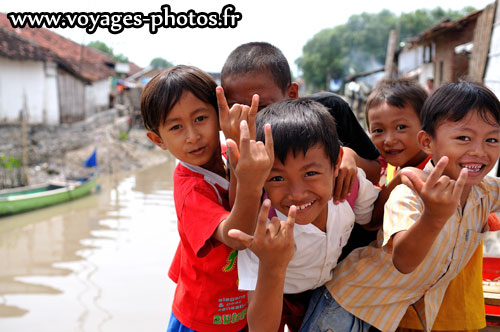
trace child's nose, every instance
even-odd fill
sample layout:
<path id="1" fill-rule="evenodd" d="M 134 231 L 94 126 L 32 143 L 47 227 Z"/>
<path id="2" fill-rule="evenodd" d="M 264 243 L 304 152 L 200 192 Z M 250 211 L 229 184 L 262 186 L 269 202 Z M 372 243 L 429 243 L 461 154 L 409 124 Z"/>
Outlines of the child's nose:
<path id="1" fill-rule="evenodd" d="M 389 145 L 389 146 L 395 144 L 396 140 L 395 134 L 394 136 L 392 133 L 388 133 L 388 135 L 387 133 L 384 140 L 384 144 Z"/>
<path id="2" fill-rule="evenodd" d="M 301 182 L 297 181 L 296 181 L 289 184 L 288 191 L 289 195 L 288 195 L 290 200 L 294 203 L 300 202 L 306 195 L 306 192 L 305 187 Z"/>
<path id="3" fill-rule="evenodd" d="M 186 141 L 190 143 L 192 143 L 196 142 L 199 138 L 200 136 L 198 130 L 194 127 L 188 127 L 187 130 L 187 134 Z"/>
<path id="4" fill-rule="evenodd" d="M 474 156 L 479 156 L 481 157 L 486 155 L 486 151 L 484 142 L 480 142 L 478 141 L 474 144 L 472 144 L 471 148 L 469 153 Z"/>

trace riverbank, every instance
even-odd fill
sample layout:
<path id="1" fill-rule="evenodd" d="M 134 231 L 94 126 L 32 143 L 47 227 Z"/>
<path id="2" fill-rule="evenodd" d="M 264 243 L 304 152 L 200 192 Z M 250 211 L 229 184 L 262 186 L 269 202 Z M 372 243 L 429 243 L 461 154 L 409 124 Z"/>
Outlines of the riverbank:
<path id="1" fill-rule="evenodd" d="M 119 111 L 113 109 L 102 113 L 83 122 L 58 126 L 50 126 L 36 125 L 28 127 L 25 133 L 25 143 L 23 148 L 23 135 L 22 128 L 18 125 L 3 125 L 0 131 L 1 141 L 7 142 L 0 147 L 0 155 L 11 156 L 22 162 L 22 150 L 26 149 L 27 162 L 28 166 L 26 172 L 28 184 L 35 184 L 55 180 L 78 177 L 90 173 L 93 169 L 84 169 L 83 165 L 96 148 L 97 152 L 98 174 L 110 174 L 144 168 L 165 162 L 169 158 L 169 154 L 154 145 L 146 136 L 146 132 L 141 124 L 134 124 L 128 116 L 121 116 Z"/>

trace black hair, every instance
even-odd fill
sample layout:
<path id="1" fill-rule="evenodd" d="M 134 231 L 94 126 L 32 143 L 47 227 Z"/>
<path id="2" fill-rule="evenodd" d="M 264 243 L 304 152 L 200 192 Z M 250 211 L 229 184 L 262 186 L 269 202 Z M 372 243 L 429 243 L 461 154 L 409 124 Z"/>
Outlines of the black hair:
<path id="1" fill-rule="evenodd" d="M 483 84 L 467 81 L 461 81 L 457 83 L 446 83 L 439 87 L 425 102 L 420 114 L 420 118 L 422 125 L 422 129 L 434 137 L 435 130 L 440 123 L 447 120 L 456 122 L 461 120 L 471 111 L 477 111 L 482 119 L 488 123 L 500 126 L 500 102 L 493 92 L 487 88 Z M 491 119 L 488 114 L 493 117 L 495 123 L 491 123 Z"/>
<path id="2" fill-rule="evenodd" d="M 325 107 L 321 104 L 312 100 L 303 98 L 282 101 L 269 105 L 257 114 L 256 124 L 257 128 L 257 141 L 265 141 L 264 127 L 268 122 L 271 126 L 274 144 L 274 150 L 275 158 L 277 158 L 284 164 L 287 157 L 288 153 L 292 152 L 295 157 L 297 153 L 301 152 L 305 155 L 309 148 L 317 144 L 323 144 L 325 152 L 334 167 L 337 161 L 340 148 L 335 122 L 333 118 Z"/>
<path id="3" fill-rule="evenodd" d="M 213 78 L 208 74 L 197 68 L 192 66 L 178 65 L 165 70 L 155 76 L 145 87 L 141 96 L 141 114 L 144 122 L 145 128 L 158 134 L 158 129 L 164 122 L 169 112 L 175 105 L 186 91 L 190 91 L 195 96 L 204 102 L 213 105 L 218 115 L 218 109 L 215 89 L 217 85 Z"/>
<path id="4" fill-rule="evenodd" d="M 285 93 L 287 89 L 291 84 L 291 74 L 290 67 L 287 60 L 281 51 L 277 47 L 265 42 L 250 42 L 239 46 L 231 52 L 225 62 L 221 72 L 221 85 L 225 87 L 225 81 L 235 75 L 239 75 L 254 72 L 269 74 L 280 89 Z"/>
<path id="5" fill-rule="evenodd" d="M 401 78 L 395 79 L 391 78 L 389 79 L 384 79 L 378 82 L 368 98 L 366 105 L 366 112 L 365 116 L 368 126 L 368 112 L 370 109 L 378 106 L 384 102 L 394 107 L 401 109 L 409 105 L 413 108 L 418 117 L 419 115 L 424 103 L 428 96 L 427 92 L 416 81 L 405 78 Z"/>

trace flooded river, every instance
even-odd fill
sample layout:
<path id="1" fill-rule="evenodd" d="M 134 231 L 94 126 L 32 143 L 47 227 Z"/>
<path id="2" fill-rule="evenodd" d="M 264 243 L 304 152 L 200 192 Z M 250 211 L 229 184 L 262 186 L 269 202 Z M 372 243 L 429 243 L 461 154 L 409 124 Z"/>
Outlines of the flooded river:
<path id="1" fill-rule="evenodd" d="M 44 331 L 59 332 L 81 331 L 86 332 L 99 332 L 166 331 L 175 284 L 166 275 L 178 241 L 172 190 L 172 175 L 176 160 L 172 158 L 167 163 L 127 175 L 99 178 L 101 189 L 99 193 L 65 204 L 19 215 L 0 219 L 0 332 Z M 489 235 L 485 242 L 485 254 L 500 254 L 500 231 Z"/>
<path id="2" fill-rule="evenodd" d="M 101 189 L 99 193 L 61 205 L 0 219 L 0 332 L 21 332 L 34 330 L 55 332 L 86 331 L 90 332 L 165 331 L 168 323 L 175 284 L 166 275 L 178 242 L 175 211 L 172 190 L 172 177 L 175 161 L 172 157 L 170 162 L 131 174 L 98 179 Z"/>

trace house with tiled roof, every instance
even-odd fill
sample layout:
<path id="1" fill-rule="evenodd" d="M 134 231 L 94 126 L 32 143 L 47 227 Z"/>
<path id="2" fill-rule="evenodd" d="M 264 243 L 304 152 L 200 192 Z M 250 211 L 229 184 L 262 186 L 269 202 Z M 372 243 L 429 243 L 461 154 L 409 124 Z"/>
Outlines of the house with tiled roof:
<path id="1" fill-rule="evenodd" d="M 30 123 L 45 123 L 49 124 L 68 123 L 82 120 L 99 111 L 108 108 L 110 95 L 112 91 L 111 79 L 115 74 L 114 66 L 116 62 L 108 55 L 93 48 L 80 45 L 45 28 L 12 28 L 6 14 L 0 12 L 0 121 L 14 122 L 19 118 L 19 112 L 25 104 L 28 110 Z"/>

